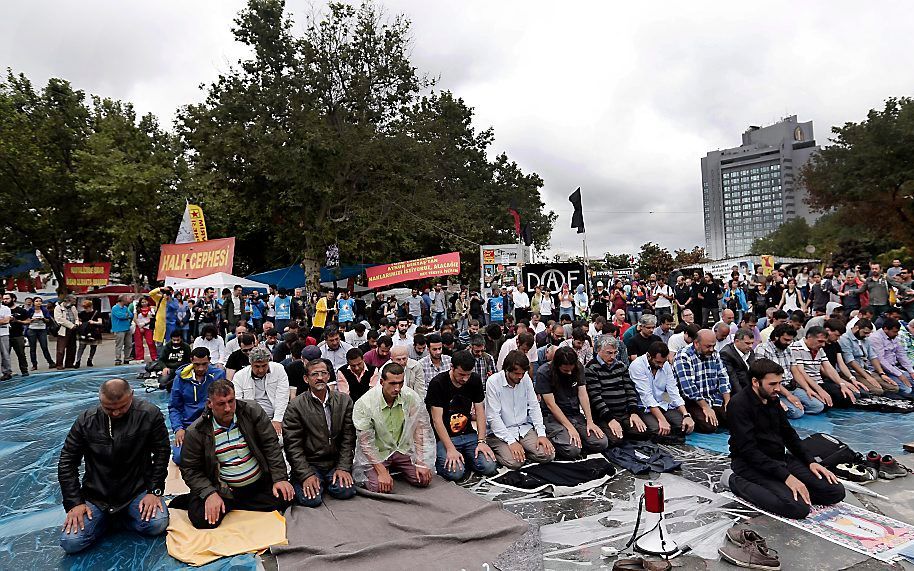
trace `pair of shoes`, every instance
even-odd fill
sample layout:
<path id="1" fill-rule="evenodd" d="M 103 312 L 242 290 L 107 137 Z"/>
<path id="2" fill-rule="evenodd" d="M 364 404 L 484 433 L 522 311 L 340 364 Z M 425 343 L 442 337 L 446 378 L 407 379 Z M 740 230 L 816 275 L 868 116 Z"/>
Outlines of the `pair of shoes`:
<path id="1" fill-rule="evenodd" d="M 718 551 L 723 559 L 739 567 L 772 571 L 779 571 L 781 567 L 776 551 L 768 547 L 765 539 L 756 532 L 744 524 L 739 524 L 728 529 L 726 536 L 729 543 L 720 547 Z"/>
<path id="2" fill-rule="evenodd" d="M 619 559 L 613 564 L 612 571 L 637 571 L 641 570 L 654 571 L 669 571 L 672 567 L 668 561 L 662 560 L 655 560 L 638 557 L 633 558 Z"/>
<path id="3" fill-rule="evenodd" d="M 876 470 L 879 478 L 890 480 L 900 477 L 904 477 L 908 475 L 908 470 L 898 464 L 896 460 L 890 455 L 880 455 L 874 451 L 870 451 L 866 457 L 866 462 L 868 466 Z"/>
<path id="4" fill-rule="evenodd" d="M 877 471 L 867 465 L 856 462 L 854 463 L 845 463 L 839 464 L 832 470 L 839 478 L 853 482 L 866 482 L 875 481 L 878 477 Z"/>

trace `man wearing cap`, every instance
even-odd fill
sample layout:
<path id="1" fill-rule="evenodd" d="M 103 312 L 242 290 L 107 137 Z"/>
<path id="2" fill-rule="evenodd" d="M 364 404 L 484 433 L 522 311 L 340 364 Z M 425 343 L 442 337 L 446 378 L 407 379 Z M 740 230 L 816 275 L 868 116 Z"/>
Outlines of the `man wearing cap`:
<path id="1" fill-rule="evenodd" d="M 277 434 L 281 434 L 283 417 L 289 402 L 289 380 L 285 370 L 281 364 L 272 361 L 270 352 L 262 346 L 256 346 L 249 353 L 250 364 L 236 373 L 231 381 L 235 390 L 235 395 L 238 399 L 255 401 L 262 407 L 270 419 Z"/>
<path id="2" fill-rule="evenodd" d="M 603 281 L 597 281 L 593 299 L 594 299 L 591 310 L 593 315 L 602 317 L 605 319 L 607 316 L 607 308 L 611 298 L 608 291 L 605 288 Z"/>

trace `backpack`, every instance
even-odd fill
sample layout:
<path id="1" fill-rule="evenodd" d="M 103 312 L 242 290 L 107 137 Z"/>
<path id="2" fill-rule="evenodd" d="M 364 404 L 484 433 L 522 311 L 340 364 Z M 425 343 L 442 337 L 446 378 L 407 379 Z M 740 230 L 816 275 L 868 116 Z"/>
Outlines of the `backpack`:
<path id="1" fill-rule="evenodd" d="M 800 442 L 805 451 L 819 463 L 827 468 L 832 469 L 839 464 L 846 463 L 853 463 L 857 461 L 858 453 L 853 450 L 843 442 L 831 435 L 820 433 L 815 433 Z"/>

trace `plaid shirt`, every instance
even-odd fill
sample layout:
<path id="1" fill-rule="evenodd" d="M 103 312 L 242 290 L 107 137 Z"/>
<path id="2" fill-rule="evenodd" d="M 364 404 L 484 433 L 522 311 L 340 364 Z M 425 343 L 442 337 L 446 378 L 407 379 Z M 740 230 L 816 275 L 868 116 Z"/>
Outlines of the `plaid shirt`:
<path id="1" fill-rule="evenodd" d="M 442 353 L 440 367 L 435 367 L 429 354 L 418 361 L 423 370 L 426 388 L 431 380 L 440 373 L 450 371 L 451 367 L 451 357 Z"/>
<path id="2" fill-rule="evenodd" d="M 484 386 L 487 379 L 496 372 L 494 360 L 492 356 L 484 352 L 482 356 L 475 359 L 475 363 L 474 372 L 483 380 Z"/>
<path id="3" fill-rule="evenodd" d="M 788 384 L 793 381 L 791 367 L 794 363 L 789 347 L 782 351 L 777 348 L 771 340 L 761 344 L 755 349 L 756 358 L 763 358 L 771 360 L 779 364 L 784 370 L 782 384 Z"/>
<path id="4" fill-rule="evenodd" d="M 684 395 L 691 400 L 705 400 L 715 407 L 723 404 L 722 394 L 731 393 L 731 386 L 725 367 L 716 351 L 709 357 L 705 358 L 696 353 L 694 346 L 690 346 L 677 353 L 673 363 L 674 375 L 680 386 Z"/>

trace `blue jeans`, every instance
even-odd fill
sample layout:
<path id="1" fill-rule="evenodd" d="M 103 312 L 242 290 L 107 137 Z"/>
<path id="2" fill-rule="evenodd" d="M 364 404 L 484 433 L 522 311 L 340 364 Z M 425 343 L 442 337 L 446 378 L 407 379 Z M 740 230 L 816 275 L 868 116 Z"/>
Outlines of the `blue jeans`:
<path id="1" fill-rule="evenodd" d="M 451 437 L 452 444 L 463 456 L 464 462 L 454 470 L 446 469 L 446 451 L 443 443 L 439 441 L 437 445 L 437 452 L 436 469 L 437 473 L 447 480 L 456 481 L 463 477 L 468 466 L 472 466 L 475 471 L 487 476 L 493 475 L 497 472 L 498 466 L 496 461 L 486 458 L 483 454 L 475 455 L 479 437 L 477 432 Z"/>
<path id="2" fill-rule="evenodd" d="M 444 322 L 446 317 L 445 312 L 435 312 L 433 315 L 433 329 L 438 330 L 442 326 Z"/>
<path id="3" fill-rule="evenodd" d="M 907 398 L 914 398 L 913 389 L 907 385 L 902 382 L 898 376 L 888 373 L 887 373 L 890 379 L 896 383 L 899 385 L 898 395 Z"/>
<path id="4" fill-rule="evenodd" d="M 163 499 L 159 499 L 163 509 L 159 511 L 148 521 L 144 521 L 140 515 L 139 508 L 139 503 L 146 494 L 145 490 L 135 497 L 126 508 L 116 513 L 107 513 L 90 502 L 85 502 L 93 518 L 84 517 L 84 529 L 75 531 L 68 534 L 62 531 L 60 537 L 60 544 L 66 553 L 71 554 L 84 550 L 99 540 L 105 533 L 112 522 L 118 522 L 125 528 L 147 536 L 157 536 L 165 533 L 169 523 L 168 509 Z"/>
<path id="5" fill-rule="evenodd" d="M 410 317 L 413 321 L 416 326 L 421 325 L 422 318 L 421 314 L 419 315 L 410 315 Z"/>
<path id="6" fill-rule="evenodd" d="M 636 325 L 642 316 L 644 311 L 640 309 L 630 309 L 626 312 L 631 325 Z"/>
<path id="7" fill-rule="evenodd" d="M 804 408 L 801 410 L 796 407 L 784 397 L 780 396 L 780 400 L 787 408 L 786 414 L 789 419 L 796 419 L 800 418 L 805 414 L 819 414 L 823 412 L 825 408 L 825 404 L 819 400 L 809 396 L 804 389 L 798 388 L 791 393 L 799 399 Z"/>
<path id="8" fill-rule="evenodd" d="M 559 311 L 559 318 L 560 320 L 563 315 L 567 315 L 572 319 L 570 320 L 574 321 L 574 307 L 565 308 L 560 306 Z"/>
<path id="9" fill-rule="evenodd" d="M 319 507 L 322 503 L 323 491 L 326 489 L 330 496 L 336 499 L 344 500 L 352 498 L 356 495 L 356 488 L 355 484 L 348 488 L 332 483 L 334 471 L 324 471 L 315 467 L 315 474 L 320 481 L 320 489 L 315 497 L 312 499 L 307 498 L 303 491 L 302 482 L 293 482 L 293 486 L 295 493 L 295 499 L 297 504 L 305 507 Z"/>

